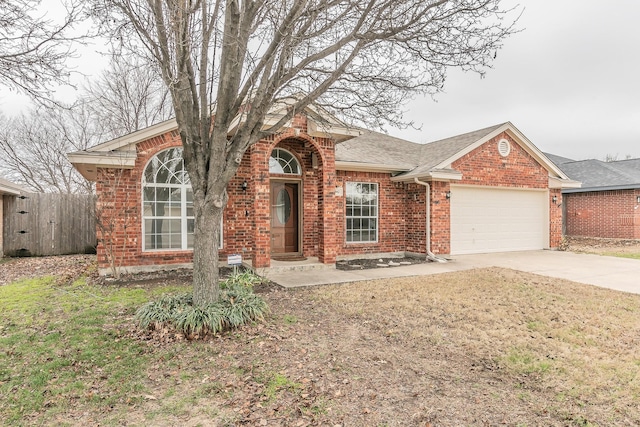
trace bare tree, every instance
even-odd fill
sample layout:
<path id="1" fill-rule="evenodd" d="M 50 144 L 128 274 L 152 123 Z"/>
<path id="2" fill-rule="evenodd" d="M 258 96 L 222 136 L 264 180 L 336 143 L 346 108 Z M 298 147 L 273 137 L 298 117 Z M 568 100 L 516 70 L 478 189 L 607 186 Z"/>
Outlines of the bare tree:
<path id="1" fill-rule="evenodd" d="M 512 21 L 508 21 L 498 0 L 93 0 L 94 13 L 117 40 L 125 43 L 137 40 L 133 51 L 144 52 L 161 70 L 163 81 L 170 91 L 183 148 L 183 154 L 194 192 L 195 228 L 193 284 L 195 305 L 202 306 L 218 300 L 218 250 L 211 242 L 219 241 L 221 212 L 229 199 L 225 188 L 236 172 L 246 150 L 262 138 L 278 131 L 296 114 L 314 102 L 355 122 L 376 126 L 402 123 L 399 105 L 413 94 L 434 94 L 443 88 L 447 69 L 453 67 L 482 72 L 489 66 L 504 38 L 514 31 Z M 287 100 L 287 111 L 275 125 L 265 127 L 265 117 L 272 107 Z M 233 136 L 228 136 L 233 120 L 241 121 Z"/>
<path id="2" fill-rule="evenodd" d="M 97 80 L 89 81 L 84 87 L 83 101 L 94 119 L 100 122 L 105 134 L 109 138 L 113 138 L 142 129 L 151 125 L 168 119 L 173 115 L 173 111 L 167 88 L 163 83 L 157 69 L 134 57 L 126 59 L 121 56 L 113 56 L 108 69 L 103 72 Z"/>
<path id="3" fill-rule="evenodd" d="M 92 185 L 78 174 L 66 158 L 66 153 L 83 150 L 100 142 L 132 132 L 169 118 L 173 112 L 167 97 L 167 90 L 152 69 L 135 65 L 128 65 L 116 60 L 95 81 L 87 81 L 78 101 L 69 106 L 50 104 L 42 105 L 13 118 L 0 117 L 0 153 L 3 160 L 0 168 L 8 177 L 29 187 L 38 192 L 92 192 Z"/>
<path id="4" fill-rule="evenodd" d="M 617 153 L 615 154 L 609 153 L 604 156 L 603 161 L 606 162 L 615 162 L 620 160 L 619 158 L 619 154 Z M 628 160 L 632 158 L 631 154 L 628 154 L 624 156 L 624 160 Z"/>
<path id="5" fill-rule="evenodd" d="M 74 32 L 74 26 L 81 20 L 83 12 L 83 2 L 78 0 L 61 1 L 59 7 L 64 7 L 65 13 L 60 22 L 47 18 L 45 12 L 39 9 L 41 0 L 0 0 L 0 84 L 27 94 L 38 101 L 49 98 L 52 85 L 66 84 L 68 80 L 67 60 L 73 55 L 72 42 L 81 40 L 85 35 Z"/>
<path id="6" fill-rule="evenodd" d="M 37 110 L 33 109 L 12 119 L 3 119 L 0 123 L 0 157 L 4 158 L 1 167 L 8 177 L 27 186 L 37 192 L 87 193 L 93 188 L 69 163 L 66 158 L 66 152 L 84 149 L 101 139 L 101 135 L 91 132 L 86 113 L 82 114 L 65 109 L 42 108 Z"/>

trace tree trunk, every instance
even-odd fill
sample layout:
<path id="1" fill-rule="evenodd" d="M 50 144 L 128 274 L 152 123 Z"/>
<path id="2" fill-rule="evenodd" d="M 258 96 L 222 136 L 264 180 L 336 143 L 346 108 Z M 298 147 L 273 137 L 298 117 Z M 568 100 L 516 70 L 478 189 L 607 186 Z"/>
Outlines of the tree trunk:
<path id="1" fill-rule="evenodd" d="M 219 257 L 220 227 L 223 209 L 215 206 L 211 203 L 199 203 L 195 199 L 197 194 L 194 194 L 195 222 L 194 236 L 193 283 L 193 302 L 195 307 L 204 307 L 218 301 L 220 295 L 219 278 Z"/>

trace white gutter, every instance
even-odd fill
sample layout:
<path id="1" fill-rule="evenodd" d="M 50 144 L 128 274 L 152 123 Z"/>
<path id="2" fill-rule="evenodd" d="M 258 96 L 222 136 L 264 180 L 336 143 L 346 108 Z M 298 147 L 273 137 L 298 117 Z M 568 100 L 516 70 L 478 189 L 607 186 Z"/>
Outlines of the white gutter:
<path id="1" fill-rule="evenodd" d="M 437 256 L 431 252 L 430 248 L 431 244 L 430 231 L 430 184 L 427 182 L 421 181 L 417 178 L 414 178 L 414 182 L 419 185 L 426 187 L 426 249 L 427 259 L 434 261 L 444 263 L 448 261 L 443 258 Z"/>

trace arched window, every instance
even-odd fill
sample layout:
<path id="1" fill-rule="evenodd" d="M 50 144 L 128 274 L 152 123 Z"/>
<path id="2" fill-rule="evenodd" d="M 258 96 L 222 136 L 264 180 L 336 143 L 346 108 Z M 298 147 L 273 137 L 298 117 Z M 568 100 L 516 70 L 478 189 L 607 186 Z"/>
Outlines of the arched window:
<path id="1" fill-rule="evenodd" d="M 281 148 L 275 148 L 272 152 L 269 161 L 269 173 L 282 174 L 301 175 L 301 168 L 299 163 L 293 154 L 286 150 Z"/>
<path id="2" fill-rule="evenodd" d="M 182 157 L 182 148 L 171 148 L 155 155 L 145 168 L 143 178 L 143 250 L 184 250 L 193 248 L 194 232 L 194 222 L 193 193 L 188 175 Z"/>

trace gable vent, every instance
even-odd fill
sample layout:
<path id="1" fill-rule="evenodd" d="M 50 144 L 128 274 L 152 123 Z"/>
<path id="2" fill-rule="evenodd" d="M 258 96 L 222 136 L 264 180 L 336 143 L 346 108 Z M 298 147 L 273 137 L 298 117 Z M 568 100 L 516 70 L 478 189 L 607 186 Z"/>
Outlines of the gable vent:
<path id="1" fill-rule="evenodd" d="M 509 141 L 506 139 L 501 139 L 498 143 L 498 151 L 501 156 L 504 157 L 508 156 L 510 152 L 511 147 Z"/>

